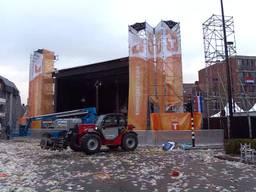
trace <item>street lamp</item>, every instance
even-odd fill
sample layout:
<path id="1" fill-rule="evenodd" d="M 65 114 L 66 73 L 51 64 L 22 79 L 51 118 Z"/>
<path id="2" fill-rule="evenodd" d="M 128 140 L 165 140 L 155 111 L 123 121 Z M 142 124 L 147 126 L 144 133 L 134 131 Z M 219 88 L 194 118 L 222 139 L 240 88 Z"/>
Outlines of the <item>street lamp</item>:
<path id="1" fill-rule="evenodd" d="M 228 58 L 228 49 L 227 44 L 228 46 L 226 34 L 225 17 L 224 13 L 223 0 L 220 0 L 221 2 L 222 21 L 223 25 L 223 29 L 224 43 L 225 58 L 226 66 L 227 80 L 228 96 L 229 109 L 229 113 L 231 118 L 233 117 L 232 104 L 232 96 L 231 85 L 230 72 L 230 68 Z"/>
<path id="2" fill-rule="evenodd" d="M 99 87 L 102 85 L 100 81 L 98 80 L 97 80 L 94 85 L 96 88 L 96 109 L 97 115 L 99 112 Z"/>

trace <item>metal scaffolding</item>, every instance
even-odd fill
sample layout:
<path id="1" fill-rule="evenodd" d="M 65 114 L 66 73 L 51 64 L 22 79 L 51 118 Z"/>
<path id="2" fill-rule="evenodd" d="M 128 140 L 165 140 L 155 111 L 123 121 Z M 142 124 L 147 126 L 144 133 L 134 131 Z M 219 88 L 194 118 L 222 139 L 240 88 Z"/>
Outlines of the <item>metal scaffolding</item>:
<path id="1" fill-rule="evenodd" d="M 205 96 L 205 105 L 208 117 L 217 112 L 222 110 L 226 104 L 228 100 L 227 87 L 227 83 L 226 78 L 222 77 L 224 71 L 217 71 L 222 68 L 216 65 L 223 65 L 225 60 L 224 34 L 222 16 L 220 15 L 213 15 L 202 24 L 203 29 L 204 49 L 205 60 L 206 70 L 206 80 L 205 84 L 206 86 L 204 91 L 206 91 Z M 228 53 L 229 57 L 236 54 L 236 44 L 234 28 L 234 21 L 232 16 L 225 16 L 224 22 L 226 30 L 226 36 L 228 49 Z M 213 75 L 217 73 L 217 76 Z M 231 91 L 232 89 L 232 83 L 231 85 Z"/>
<path id="2" fill-rule="evenodd" d="M 224 41 L 223 28 L 222 19 L 220 15 L 213 15 L 203 23 L 203 28 L 204 50 L 206 67 L 216 63 L 225 59 Z M 234 21 L 232 16 L 225 16 L 225 20 L 226 32 L 228 46 L 229 52 L 229 56 L 237 54 L 236 53 L 236 45 L 234 27 Z"/>

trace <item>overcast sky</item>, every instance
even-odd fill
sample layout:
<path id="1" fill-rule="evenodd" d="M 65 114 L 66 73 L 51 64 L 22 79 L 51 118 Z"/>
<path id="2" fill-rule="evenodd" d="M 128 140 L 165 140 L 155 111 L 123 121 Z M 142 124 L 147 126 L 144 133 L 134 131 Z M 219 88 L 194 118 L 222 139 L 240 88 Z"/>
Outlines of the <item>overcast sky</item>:
<path id="1" fill-rule="evenodd" d="M 41 48 L 45 48 L 55 52 L 59 56 L 59 60 L 55 63 L 55 67 L 59 69 L 67 68 L 107 60 L 128 56 L 128 26 L 138 22 L 142 22 L 147 21 L 150 25 L 154 27 L 162 20 L 173 20 L 180 23 L 181 27 L 182 54 L 183 60 L 183 78 L 184 82 L 193 82 L 198 79 L 197 75 L 197 71 L 205 66 L 204 61 L 203 45 L 202 24 L 207 19 L 213 14 L 220 14 L 220 0 L 214 0 L 115 0 L 4 0 L 0 0 L 0 22 L 1 26 L 0 37 L 0 74 L 15 83 L 20 91 L 22 102 L 26 103 L 28 92 L 28 83 L 30 55 L 33 51 Z M 234 16 L 236 41 L 238 54 L 252 55 L 256 55 L 256 29 L 254 20 L 256 17 L 256 0 L 224 0 L 225 14 L 230 16 Z"/>

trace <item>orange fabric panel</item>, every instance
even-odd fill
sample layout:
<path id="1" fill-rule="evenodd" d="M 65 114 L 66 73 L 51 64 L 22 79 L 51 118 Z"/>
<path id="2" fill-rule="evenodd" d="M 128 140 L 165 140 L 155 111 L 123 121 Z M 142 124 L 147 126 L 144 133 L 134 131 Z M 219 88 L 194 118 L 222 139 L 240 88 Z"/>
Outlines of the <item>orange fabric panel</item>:
<path id="1" fill-rule="evenodd" d="M 172 106 L 182 106 L 183 104 L 183 90 L 182 79 L 181 60 L 181 56 L 182 55 L 178 54 L 167 58 L 165 62 L 166 64 L 166 68 L 165 70 L 167 75 L 166 80 L 166 90 L 168 94 L 166 95 L 168 95 L 166 103 L 167 106 L 171 105 Z"/>
<path id="2" fill-rule="evenodd" d="M 202 113 L 198 112 L 194 112 L 193 114 L 194 118 L 194 123 L 195 129 L 200 129 L 202 124 Z"/>
<path id="3" fill-rule="evenodd" d="M 41 106 L 43 90 L 42 87 L 42 75 L 38 75 L 38 76 L 29 82 L 29 90 L 28 109 L 28 114 L 30 117 L 33 116 L 41 115 Z"/>
<path id="4" fill-rule="evenodd" d="M 148 107 L 149 103 L 148 101 L 153 94 L 154 96 L 154 90 L 155 78 L 154 74 L 155 70 L 154 61 L 154 31 L 152 27 L 146 24 L 145 31 L 145 36 L 141 35 L 142 34 L 135 29 L 129 26 L 129 91 L 128 114 L 128 122 L 134 125 L 138 129 L 143 130 L 147 129 L 147 123 Z"/>
<path id="5" fill-rule="evenodd" d="M 151 123 L 151 129 L 153 130 L 157 130 L 155 131 L 160 130 L 161 130 L 162 126 L 160 119 L 160 113 L 152 113 L 150 117 Z"/>
<path id="6" fill-rule="evenodd" d="M 191 114 L 189 113 L 152 113 L 151 116 L 151 129 L 154 130 L 191 130 Z M 194 116 L 194 128 L 196 129 L 200 129 L 201 127 L 201 113 L 196 113 L 195 111 Z"/>
<path id="7" fill-rule="evenodd" d="M 148 95 L 146 94 L 147 90 L 147 78 L 146 65 L 146 61 L 140 58 L 136 57 L 130 57 L 129 66 L 130 73 L 129 84 L 129 99 L 128 118 L 128 122 L 133 124 L 136 128 L 141 129 L 146 129 L 147 115 L 147 107 Z"/>
<path id="8" fill-rule="evenodd" d="M 156 91 L 158 100 L 158 104 L 160 113 L 166 112 L 165 111 L 165 101 L 166 97 L 165 90 L 164 91 L 165 86 L 164 81 L 165 83 L 165 77 L 163 69 L 163 59 L 161 58 L 157 58 L 156 61 Z"/>

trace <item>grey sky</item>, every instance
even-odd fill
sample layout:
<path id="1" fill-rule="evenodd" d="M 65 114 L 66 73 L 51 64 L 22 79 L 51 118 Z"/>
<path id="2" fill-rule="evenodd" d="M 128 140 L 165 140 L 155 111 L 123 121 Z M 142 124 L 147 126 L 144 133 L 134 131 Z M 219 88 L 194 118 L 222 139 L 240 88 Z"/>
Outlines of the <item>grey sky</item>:
<path id="1" fill-rule="evenodd" d="M 183 78 L 184 82 L 194 82 L 197 78 L 197 71 L 204 67 L 202 23 L 213 14 L 220 14 L 220 4 L 219 0 L 143 0 L 51 0 L 0 0 L 0 22 L 1 26 L 0 37 L 0 74 L 6 77 L 15 83 L 19 89 L 22 97 L 22 101 L 26 102 L 28 91 L 29 55 L 35 50 L 39 48 L 45 48 L 55 52 L 60 57 L 54 66 L 59 69 L 82 65 L 112 59 L 128 56 L 128 26 L 137 22 L 147 21 L 150 25 L 154 27 L 162 20 L 172 20 L 180 22 L 183 60 Z M 252 20 L 256 17 L 255 9 L 256 5 L 256 0 L 224 0 L 225 14 L 230 16 L 234 16 L 237 45 L 238 54 L 252 55 L 256 55 L 256 28 Z"/>

